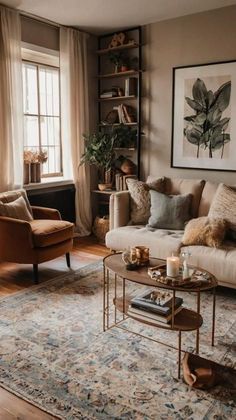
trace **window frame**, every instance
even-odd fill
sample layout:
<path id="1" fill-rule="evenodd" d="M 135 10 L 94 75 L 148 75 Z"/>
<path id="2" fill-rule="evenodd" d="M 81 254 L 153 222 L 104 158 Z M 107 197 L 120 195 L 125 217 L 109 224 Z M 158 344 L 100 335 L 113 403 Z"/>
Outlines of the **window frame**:
<path id="1" fill-rule="evenodd" d="M 26 59 L 22 59 L 22 64 L 27 63 L 35 66 L 37 71 L 37 93 L 38 101 L 37 99 L 38 109 L 38 114 L 24 113 L 23 111 L 23 117 L 27 116 L 38 117 L 39 148 L 40 152 L 42 150 L 41 139 L 41 133 L 40 118 L 43 117 L 55 117 L 52 115 L 45 115 L 40 113 L 40 101 L 39 78 L 39 68 L 52 68 L 58 70 L 59 82 L 59 131 L 60 153 L 60 172 L 56 172 L 54 173 L 50 172 L 49 174 L 41 174 L 41 178 L 63 177 L 63 159 L 62 152 L 63 154 L 62 145 L 62 141 L 61 118 L 61 95 L 60 72 L 60 67 L 47 64 L 42 64 L 42 63 Z M 24 144 L 24 148 L 25 150 L 25 146 Z"/>

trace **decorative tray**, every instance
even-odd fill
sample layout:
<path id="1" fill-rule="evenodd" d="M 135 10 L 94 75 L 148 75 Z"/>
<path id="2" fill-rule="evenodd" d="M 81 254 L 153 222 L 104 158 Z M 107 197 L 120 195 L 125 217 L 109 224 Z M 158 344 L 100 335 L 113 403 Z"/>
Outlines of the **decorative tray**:
<path id="1" fill-rule="evenodd" d="M 189 269 L 189 277 L 183 279 L 182 270 L 180 267 L 180 274 L 176 277 L 168 277 L 166 273 L 166 264 L 161 264 L 156 266 L 148 268 L 148 274 L 152 279 L 158 281 L 156 282 L 162 283 L 166 285 L 186 287 L 194 287 L 199 286 L 203 284 L 207 284 L 210 280 L 211 276 L 206 272 L 195 269 Z"/>

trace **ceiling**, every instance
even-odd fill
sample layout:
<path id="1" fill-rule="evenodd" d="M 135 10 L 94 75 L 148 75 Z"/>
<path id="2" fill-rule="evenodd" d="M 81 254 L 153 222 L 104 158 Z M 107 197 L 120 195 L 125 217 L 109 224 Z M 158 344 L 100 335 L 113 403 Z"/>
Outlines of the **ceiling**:
<path id="1" fill-rule="evenodd" d="M 1 3 L 28 13 L 45 18 L 58 23 L 70 26 L 75 26 L 96 34 L 141 25 L 191 14 L 236 4 L 236 0 L 37 0 L 0 0 Z"/>

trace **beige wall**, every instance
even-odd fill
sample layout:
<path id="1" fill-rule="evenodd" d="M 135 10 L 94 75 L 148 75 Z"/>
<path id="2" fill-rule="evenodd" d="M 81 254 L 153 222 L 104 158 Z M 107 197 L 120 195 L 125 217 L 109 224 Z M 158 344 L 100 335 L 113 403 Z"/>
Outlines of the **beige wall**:
<path id="1" fill-rule="evenodd" d="M 144 74 L 144 95 L 149 99 L 144 99 L 144 119 L 146 123 L 143 130 L 147 136 L 143 138 L 142 157 L 141 162 L 142 178 L 145 179 L 148 174 L 155 175 L 162 175 L 174 177 L 197 178 L 207 179 L 218 182 L 220 181 L 231 184 L 236 182 L 236 173 L 229 172 L 193 170 L 170 168 L 171 148 L 172 102 L 172 67 L 229 60 L 236 60 L 236 6 L 232 6 L 207 12 L 152 24 L 144 27 L 144 66 L 146 70 Z M 236 141 L 236 138 L 231 140 Z"/>

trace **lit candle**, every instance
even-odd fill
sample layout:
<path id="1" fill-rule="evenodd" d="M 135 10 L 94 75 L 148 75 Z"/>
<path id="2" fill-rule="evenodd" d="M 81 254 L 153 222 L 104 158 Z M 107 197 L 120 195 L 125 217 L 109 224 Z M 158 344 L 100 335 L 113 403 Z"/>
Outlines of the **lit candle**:
<path id="1" fill-rule="evenodd" d="M 179 275 L 179 271 L 180 261 L 178 257 L 172 256 L 167 258 L 167 276 L 170 277 L 177 277 Z"/>

